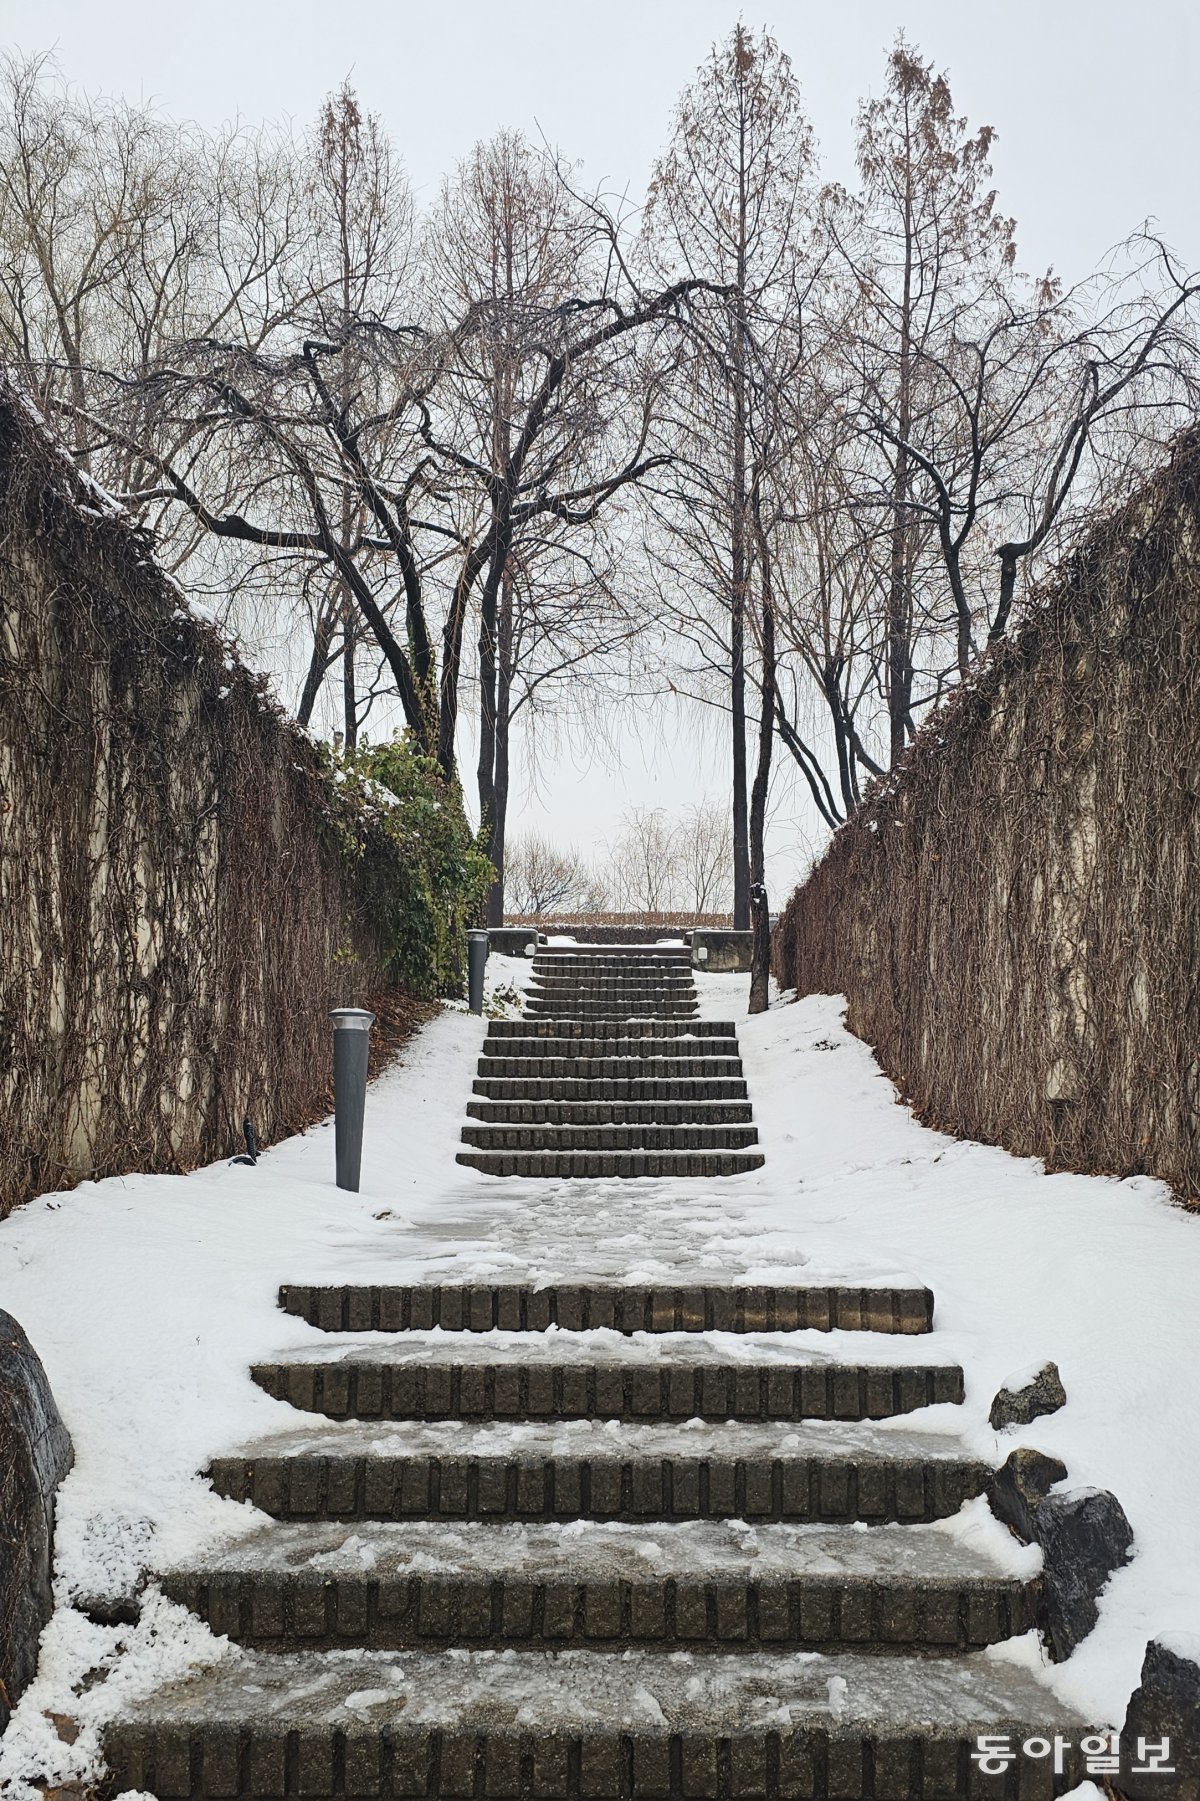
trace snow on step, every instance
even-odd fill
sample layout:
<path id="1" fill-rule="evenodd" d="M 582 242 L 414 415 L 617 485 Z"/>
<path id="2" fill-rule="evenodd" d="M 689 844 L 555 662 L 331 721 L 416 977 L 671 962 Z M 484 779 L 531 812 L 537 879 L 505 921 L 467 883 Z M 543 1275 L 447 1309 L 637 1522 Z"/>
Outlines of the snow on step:
<path id="1" fill-rule="evenodd" d="M 433 1329 L 485 1332 L 495 1329 L 542 1332 L 553 1325 L 567 1330 L 614 1329 L 623 1333 L 712 1332 L 739 1333 L 839 1329 L 879 1333 L 924 1334 L 932 1327 L 933 1297 L 930 1289 L 875 1280 L 866 1284 L 755 1284 L 713 1280 L 710 1271 L 684 1265 L 676 1271 L 677 1281 L 646 1287 L 583 1272 L 573 1281 L 521 1281 L 390 1285 L 281 1285 L 279 1307 L 326 1331 L 404 1331 Z"/>
<path id="2" fill-rule="evenodd" d="M 804 1343 L 799 1335 L 621 1334 L 614 1331 L 567 1332 L 555 1329 L 544 1334 L 415 1332 L 347 1346 L 325 1343 L 252 1368 L 254 1379 L 270 1394 L 299 1408 L 344 1417 L 432 1420 L 479 1418 L 783 1420 L 881 1418 L 963 1398 L 963 1376 L 959 1366 L 912 1361 L 896 1364 L 894 1345 L 878 1343 L 856 1357 Z"/>
<path id="3" fill-rule="evenodd" d="M 1033 1625 L 1038 1554 L 1010 1549 L 1014 1543 L 992 1520 L 991 1535 L 972 1543 L 944 1526 L 876 1526 L 860 1533 L 826 1527 L 710 1521 L 640 1524 L 575 1522 L 524 1525 L 409 1521 L 403 1524 L 274 1523 L 207 1557 L 202 1566 L 168 1569 L 159 1576 L 166 1593 L 206 1619 L 214 1631 L 259 1648 L 284 1649 L 315 1645 L 403 1649 L 439 1642 L 548 1644 L 652 1641 L 670 1645 L 767 1643 L 829 1648 L 872 1642 L 891 1647 L 968 1650 L 1024 1631 Z"/>
<path id="4" fill-rule="evenodd" d="M 642 1424 L 622 1421 L 418 1422 L 323 1421 L 308 1428 L 283 1430 L 232 1454 L 213 1458 L 209 1473 L 216 1491 L 280 1518 L 401 1519 L 405 1518 L 662 1520 L 704 1518 L 873 1523 L 945 1519 L 985 1490 L 992 1468 L 948 1435 L 864 1422 Z"/>
<path id="5" fill-rule="evenodd" d="M 1059 1734 L 1075 1745 L 1088 1726 L 1024 1671 L 978 1654 L 956 1658 L 717 1652 L 482 1651 L 267 1654 L 235 1650 L 210 1670 L 131 1705 L 125 1720 L 107 1733 L 106 1748 L 118 1788 L 178 1796 L 386 1794 L 394 1797 L 551 1796 L 564 1801 L 616 1801 L 617 1797 L 875 1796 L 921 1801 L 966 1793 L 957 1777 L 979 1733 Z"/>

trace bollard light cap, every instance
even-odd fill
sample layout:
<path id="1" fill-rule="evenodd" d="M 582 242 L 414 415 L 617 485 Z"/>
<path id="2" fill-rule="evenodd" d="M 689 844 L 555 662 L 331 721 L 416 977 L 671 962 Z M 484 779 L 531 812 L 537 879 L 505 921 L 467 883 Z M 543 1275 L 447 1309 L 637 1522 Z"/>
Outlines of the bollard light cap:
<path id="1" fill-rule="evenodd" d="M 375 1021 L 376 1016 L 368 1010 L 356 1008 L 338 1008 L 330 1011 L 329 1016 L 336 1030 L 353 1030 L 368 1032 Z"/>
<path id="2" fill-rule="evenodd" d="M 487 929 L 469 929 L 467 935 L 469 940 L 477 941 L 489 939 L 489 933 Z"/>

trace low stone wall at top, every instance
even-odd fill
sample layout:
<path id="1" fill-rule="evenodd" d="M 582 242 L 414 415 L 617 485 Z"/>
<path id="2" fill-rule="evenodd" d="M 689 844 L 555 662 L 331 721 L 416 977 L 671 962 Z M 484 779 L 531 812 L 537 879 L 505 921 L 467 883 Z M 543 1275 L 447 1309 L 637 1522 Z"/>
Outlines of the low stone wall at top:
<path id="1" fill-rule="evenodd" d="M 898 771 L 873 791 L 790 902 L 773 935 L 774 972 L 788 988 L 847 995 L 849 1026 L 870 1044 L 922 1119 L 952 1132 L 1043 1157 L 1051 1167 L 1163 1177 L 1185 1198 L 1200 1199 L 1200 543 L 1200 432 L 1179 439 L 1172 461 L 1125 509 L 1094 529 L 1046 588 L 1023 625 L 925 726 Z"/>
<path id="2" fill-rule="evenodd" d="M 148 540 L 61 454 L 19 396 L 0 387 L 0 1214 L 30 1194 L 113 1172 L 181 1169 L 240 1148 L 242 1118 L 250 1115 L 264 1143 L 307 1123 L 325 1109 L 330 1058 L 327 1007 L 362 1003 L 386 984 L 384 958 L 367 895 L 396 854 L 346 810 L 311 743 L 283 715 L 213 627 L 192 615 L 154 563 Z"/>

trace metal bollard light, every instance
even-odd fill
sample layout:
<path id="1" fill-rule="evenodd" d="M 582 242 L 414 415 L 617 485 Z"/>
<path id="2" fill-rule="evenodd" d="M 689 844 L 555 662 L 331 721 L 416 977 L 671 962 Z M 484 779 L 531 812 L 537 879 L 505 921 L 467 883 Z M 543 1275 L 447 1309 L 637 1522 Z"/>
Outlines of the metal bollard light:
<path id="1" fill-rule="evenodd" d="M 357 1192 L 359 1188 L 369 1051 L 369 1034 L 376 1016 L 366 1009 L 338 1008 L 329 1013 L 334 1026 L 334 1067 L 336 1184 L 339 1188 Z"/>
<path id="2" fill-rule="evenodd" d="M 469 1009 L 472 1014 L 482 1015 L 483 1009 L 484 979 L 485 967 L 489 952 L 489 933 L 485 930 L 470 930 L 468 934 L 468 985 Z"/>

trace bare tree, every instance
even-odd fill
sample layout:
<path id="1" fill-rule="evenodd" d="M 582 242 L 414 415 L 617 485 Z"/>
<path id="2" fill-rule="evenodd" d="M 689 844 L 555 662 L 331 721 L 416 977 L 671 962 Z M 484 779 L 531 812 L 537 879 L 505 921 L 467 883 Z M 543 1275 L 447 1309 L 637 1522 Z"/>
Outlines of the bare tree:
<path id="1" fill-rule="evenodd" d="M 706 588 L 725 624 L 717 639 L 725 666 L 732 747 L 732 814 L 735 924 L 748 925 L 750 868 L 746 725 L 746 621 L 750 525 L 749 412 L 751 403 L 752 317 L 794 288 L 813 143 L 789 60 L 768 34 L 755 35 L 739 24 L 725 43 L 716 47 L 679 104 L 670 145 L 655 170 L 646 211 L 645 250 L 661 273 L 697 275 L 722 291 L 709 307 L 695 352 L 680 365 L 671 443 L 678 478 L 658 516 L 683 553 L 677 579 L 689 585 L 683 609 L 694 620 L 696 593 Z M 713 657 L 712 634 L 702 634 L 704 656 Z"/>
<path id="2" fill-rule="evenodd" d="M 700 915 L 730 912 L 732 899 L 732 836 L 728 809 L 709 800 L 687 809 L 677 823 L 673 835 L 674 900 L 678 909 Z"/>
<path id="3" fill-rule="evenodd" d="M 573 846 L 560 846 L 541 833 L 525 832 L 514 837 L 509 847 L 508 870 L 509 912 L 515 916 L 534 917 L 563 912 L 569 908 L 577 908 L 591 897 L 591 872 Z"/>
<path id="4" fill-rule="evenodd" d="M 305 191 L 309 209 L 306 265 L 297 310 L 338 347 L 338 367 L 330 369 L 329 390 L 334 404 L 343 412 L 351 406 L 368 372 L 363 368 L 364 346 L 354 327 L 360 320 L 392 318 L 403 301 L 411 254 L 413 209 L 410 189 L 377 116 L 363 113 L 347 81 L 325 102 L 307 154 Z M 304 724 L 310 718 L 324 674 L 339 653 L 332 649 L 335 632 L 340 635 L 343 733 L 347 750 L 354 749 L 361 720 L 354 659 L 363 624 L 351 590 L 342 573 L 333 570 L 320 588 L 311 659 L 297 715 Z M 333 517 L 346 556 L 367 525 L 363 498 L 345 483 Z"/>
<path id="5" fill-rule="evenodd" d="M 611 892 L 617 905 L 629 911 L 653 913 L 672 910 L 676 899 L 678 878 L 678 846 L 675 825 L 664 808 L 634 808 L 625 813 L 619 835 L 610 849 L 608 864 Z"/>
<path id="6" fill-rule="evenodd" d="M 605 220 L 573 194 L 548 156 L 534 151 L 520 134 L 503 132 L 476 148 L 445 184 L 426 229 L 426 268 L 443 328 L 473 309 L 481 322 L 475 334 L 459 343 L 435 403 L 439 432 L 464 455 L 486 468 L 491 488 L 481 495 L 478 474 L 470 471 L 461 485 L 460 504 L 465 512 L 494 505 L 515 447 L 518 420 L 540 378 L 547 331 L 572 297 L 603 280 L 599 249 Z M 489 921 L 503 917 L 511 732 L 517 714 L 547 705 L 548 697 L 580 707 L 587 686 L 636 632 L 626 585 L 615 580 L 602 512 L 589 519 L 534 512 L 514 523 L 509 556 L 501 580 L 480 589 L 478 648 L 479 715 L 477 772 L 481 833 L 498 878 L 489 896 Z M 608 360 L 579 382 L 572 406 L 561 411 L 550 452 L 559 471 L 593 472 L 620 435 L 611 415 L 623 412 L 636 423 L 644 414 L 645 391 L 622 377 L 628 354 L 614 348 Z"/>
<path id="7" fill-rule="evenodd" d="M 945 630 L 938 614 L 927 624 L 917 594 L 919 561 L 928 538 L 912 505 L 914 475 L 910 447 L 916 428 L 940 418 L 927 380 L 931 361 L 953 336 L 957 321 L 979 304 L 979 296 L 1002 288 L 1015 260 L 1014 223 L 996 213 L 989 158 L 994 132 L 990 126 L 974 131 L 954 112 L 949 83 L 899 37 L 889 57 L 885 93 L 859 107 L 856 150 L 862 187 L 855 199 L 833 192 L 826 201 L 827 229 L 846 267 L 848 304 L 840 328 L 848 388 L 872 423 L 884 456 L 878 482 L 890 511 L 891 542 L 888 573 L 886 690 L 891 762 L 897 761 L 914 729 L 914 685 L 921 639 Z M 957 671 L 964 674 L 971 657 L 969 609 L 954 596 Z"/>

